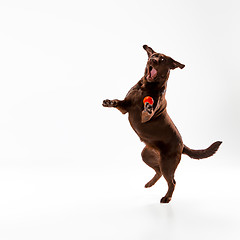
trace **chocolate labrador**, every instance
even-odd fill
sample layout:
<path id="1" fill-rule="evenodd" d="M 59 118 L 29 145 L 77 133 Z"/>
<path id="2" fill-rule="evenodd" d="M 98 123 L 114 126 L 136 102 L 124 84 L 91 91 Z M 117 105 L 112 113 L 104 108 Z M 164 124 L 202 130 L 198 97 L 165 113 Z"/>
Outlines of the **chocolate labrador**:
<path id="1" fill-rule="evenodd" d="M 144 162 L 156 171 L 155 176 L 144 186 L 147 188 L 153 186 L 159 179 L 163 175 L 168 184 L 168 190 L 165 196 L 161 199 L 161 203 L 168 203 L 171 199 L 176 183 L 174 176 L 175 171 L 180 161 L 182 154 L 185 154 L 194 159 L 200 159 L 212 156 L 218 149 L 222 142 L 218 141 L 214 143 L 206 149 L 202 150 L 193 150 L 184 145 L 180 134 L 176 127 L 169 116 L 166 109 L 167 104 L 165 96 L 170 70 L 177 68 L 183 69 L 186 66 L 163 54 L 157 53 L 151 48 L 146 45 L 142 46 L 146 51 L 148 55 L 148 59 L 144 75 L 138 83 L 130 89 L 124 100 L 104 100 L 102 105 L 105 107 L 112 107 L 116 108 L 124 114 L 129 113 L 129 121 L 133 129 L 146 145 L 141 154 Z"/>

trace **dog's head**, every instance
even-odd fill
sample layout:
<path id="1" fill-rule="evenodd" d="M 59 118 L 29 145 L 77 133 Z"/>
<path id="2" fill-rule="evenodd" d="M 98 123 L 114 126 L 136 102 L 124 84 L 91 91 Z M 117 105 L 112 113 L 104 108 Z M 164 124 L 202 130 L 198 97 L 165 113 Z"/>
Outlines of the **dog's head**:
<path id="1" fill-rule="evenodd" d="M 171 69 L 180 68 L 182 69 L 186 66 L 182 64 L 167 56 L 163 54 L 157 53 L 150 47 L 146 46 L 148 45 L 143 45 L 143 47 L 147 52 L 148 56 L 148 60 L 145 71 L 145 78 L 147 82 L 163 82 L 167 80 Z"/>

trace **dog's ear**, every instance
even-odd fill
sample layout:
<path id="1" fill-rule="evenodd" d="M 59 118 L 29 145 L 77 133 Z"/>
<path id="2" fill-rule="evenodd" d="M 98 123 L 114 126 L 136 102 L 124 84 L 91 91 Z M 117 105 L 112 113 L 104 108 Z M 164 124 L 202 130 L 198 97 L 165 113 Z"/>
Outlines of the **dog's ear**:
<path id="1" fill-rule="evenodd" d="M 171 66 L 169 66 L 171 70 L 172 69 L 178 68 L 182 69 L 186 66 L 185 65 L 178 62 L 171 58 L 170 59 L 169 65 Z"/>
<path id="2" fill-rule="evenodd" d="M 152 48 L 146 45 L 143 45 L 143 47 L 147 52 L 149 58 L 153 53 L 156 53 Z"/>

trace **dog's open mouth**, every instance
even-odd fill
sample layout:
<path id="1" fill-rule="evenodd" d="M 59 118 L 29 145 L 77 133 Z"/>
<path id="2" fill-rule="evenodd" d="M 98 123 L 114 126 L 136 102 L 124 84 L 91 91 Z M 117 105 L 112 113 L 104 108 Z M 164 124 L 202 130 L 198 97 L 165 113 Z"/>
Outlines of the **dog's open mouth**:
<path id="1" fill-rule="evenodd" d="M 154 67 L 150 66 L 149 66 L 147 78 L 149 80 L 153 80 L 157 75 L 157 71 Z"/>

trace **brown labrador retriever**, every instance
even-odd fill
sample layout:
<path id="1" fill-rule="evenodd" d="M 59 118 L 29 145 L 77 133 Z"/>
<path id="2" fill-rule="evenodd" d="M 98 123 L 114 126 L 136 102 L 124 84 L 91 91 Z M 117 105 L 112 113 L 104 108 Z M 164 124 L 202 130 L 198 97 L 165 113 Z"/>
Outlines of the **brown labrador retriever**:
<path id="1" fill-rule="evenodd" d="M 146 145 L 142 152 L 142 159 L 146 164 L 155 170 L 156 174 L 145 186 L 147 188 L 153 186 L 163 174 L 168 184 L 168 190 L 165 196 L 161 199 L 161 203 L 168 203 L 171 199 L 176 183 L 174 176 L 175 171 L 180 161 L 182 153 L 187 155 L 192 158 L 199 159 L 210 157 L 217 151 L 222 142 L 218 141 L 214 143 L 206 149 L 202 150 L 193 150 L 184 145 L 180 134 L 176 127 L 167 113 L 166 107 L 167 103 L 165 97 L 167 82 L 171 69 L 180 68 L 184 68 L 184 65 L 163 54 L 157 53 L 151 48 L 144 44 L 143 48 L 147 51 L 148 59 L 144 75 L 140 81 L 134 86 L 130 90 L 127 94 L 124 100 L 103 100 L 103 107 L 112 107 L 116 108 L 124 114 L 128 112 L 129 114 L 129 121 L 133 129 Z"/>

